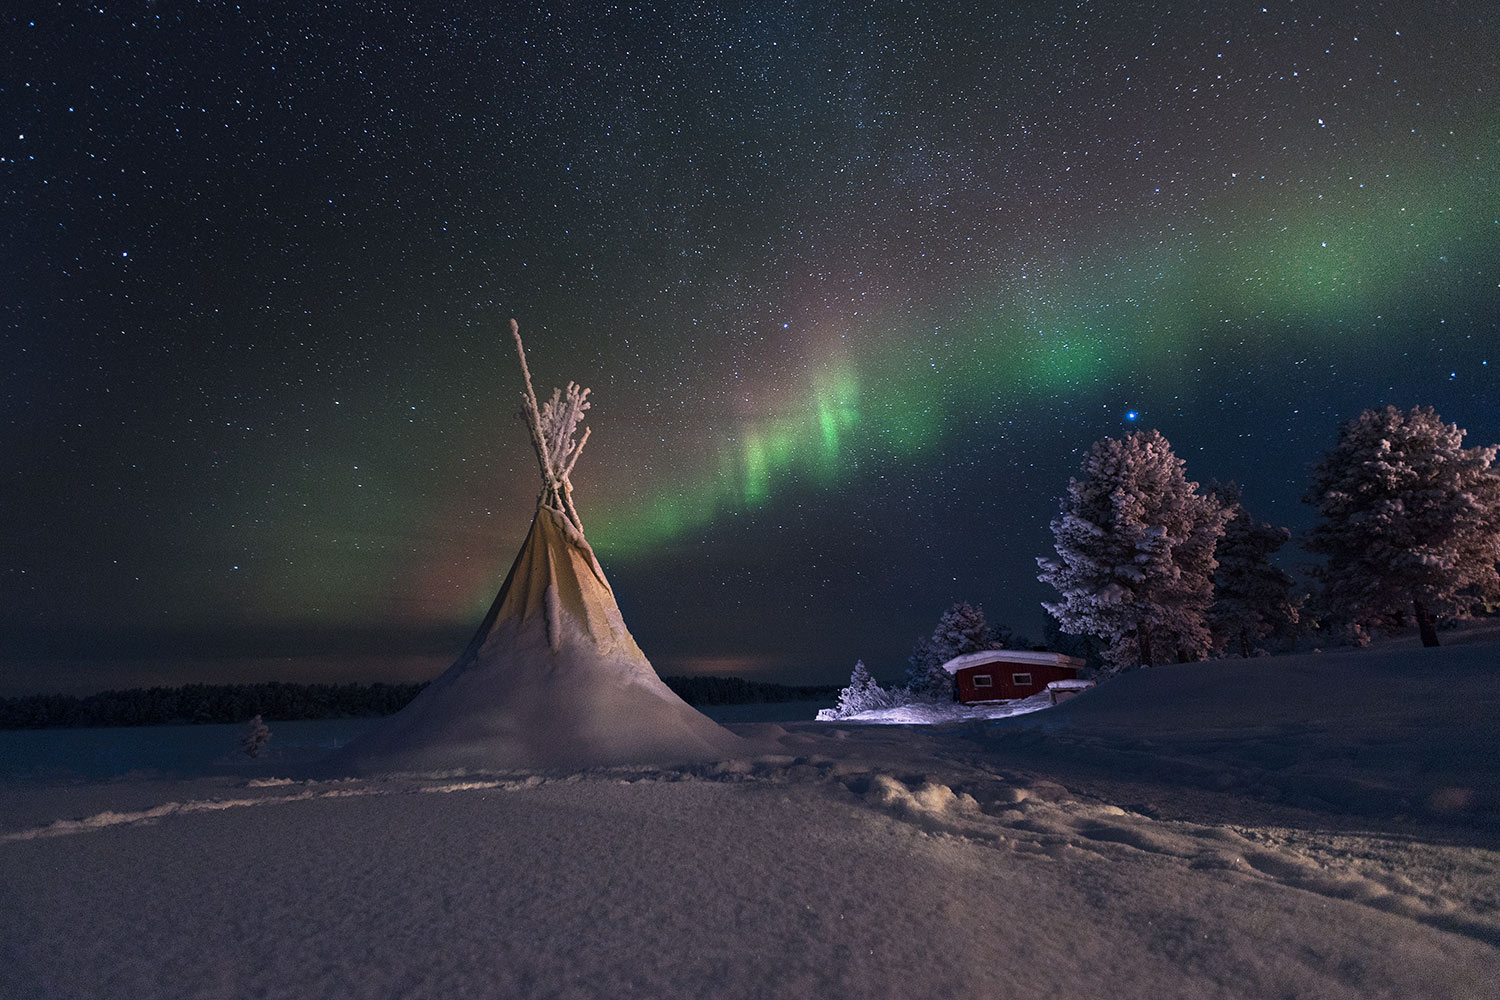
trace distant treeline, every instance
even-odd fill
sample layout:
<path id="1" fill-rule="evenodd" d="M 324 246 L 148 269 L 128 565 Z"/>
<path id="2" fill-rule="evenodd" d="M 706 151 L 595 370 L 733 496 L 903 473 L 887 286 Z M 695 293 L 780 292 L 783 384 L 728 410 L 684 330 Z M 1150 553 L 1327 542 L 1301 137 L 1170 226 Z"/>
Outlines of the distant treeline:
<path id="1" fill-rule="evenodd" d="M 0 698 L 0 729 L 163 725 L 210 723 L 241 723 L 259 714 L 266 722 L 294 720 L 382 716 L 401 710 L 426 684 L 308 684 L 268 682 L 256 684 L 220 685 L 189 684 L 181 687 L 119 690 L 86 696 L 46 695 Z M 670 677 L 663 679 L 683 700 L 693 705 L 765 703 L 835 697 L 839 687 L 804 687 L 749 681 L 733 677 Z"/>
<path id="2" fill-rule="evenodd" d="M 0 728 L 11 729 L 60 727 L 131 726 L 206 723 L 241 723 L 258 714 L 268 721 L 378 716 L 394 713 L 411 701 L 426 684 L 308 684 L 267 682 L 254 684 L 218 685 L 192 684 L 181 687 L 119 690 L 86 696 L 42 695 L 0 699 Z"/>

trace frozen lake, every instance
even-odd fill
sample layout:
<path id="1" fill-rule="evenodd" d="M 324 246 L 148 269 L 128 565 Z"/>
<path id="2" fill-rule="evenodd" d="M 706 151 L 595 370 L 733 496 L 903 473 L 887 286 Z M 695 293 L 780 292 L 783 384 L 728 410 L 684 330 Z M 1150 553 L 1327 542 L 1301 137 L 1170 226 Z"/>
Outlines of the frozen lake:
<path id="1" fill-rule="evenodd" d="M 380 721 L 376 718 L 268 722 L 273 737 L 258 761 L 250 761 L 238 749 L 247 726 L 242 724 L 0 730 L 0 782 L 63 782 L 97 780 L 123 776 L 231 774 L 260 773 L 267 765 L 308 763 L 347 743 Z M 801 721 L 813 719 L 818 709 L 829 707 L 829 701 L 801 701 L 780 703 L 703 706 L 699 709 L 714 720 L 727 723 Z"/>
<path id="2" fill-rule="evenodd" d="M 0 782 L 64 782 L 125 776 L 232 773 L 261 768 L 240 752 L 240 740 L 247 728 L 243 723 L 128 727 L 72 728 L 0 731 Z M 272 738 L 261 759 L 265 762 L 309 761 L 344 744 L 380 720 L 376 718 L 270 722 Z"/>

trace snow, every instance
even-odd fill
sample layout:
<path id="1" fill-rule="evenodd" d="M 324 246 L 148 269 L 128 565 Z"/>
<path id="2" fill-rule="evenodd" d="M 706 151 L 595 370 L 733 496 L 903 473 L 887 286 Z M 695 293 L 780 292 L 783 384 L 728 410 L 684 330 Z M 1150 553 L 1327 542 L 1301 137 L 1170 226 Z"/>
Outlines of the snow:
<path id="1" fill-rule="evenodd" d="M 966 704 L 955 702 L 921 702 L 888 708 L 864 711 L 837 719 L 830 713 L 819 713 L 818 721 L 897 725 L 941 725 L 951 723 L 999 719 L 1052 707 L 1049 695 L 1044 691 L 1025 699 L 994 703 Z"/>
<path id="2" fill-rule="evenodd" d="M 1494 752 L 1500 716 L 1500 632 L 1445 633 L 1443 649 L 1420 650 L 1413 639 L 1354 651 L 1163 667 L 1126 674 L 1047 711 L 921 727 L 839 723 L 737 724 L 737 750 L 708 762 L 572 767 L 475 767 L 349 777 L 289 751 L 276 722 L 268 759 L 239 756 L 231 729 L 213 727 L 236 771 L 67 783 L 37 778 L 0 784 L 0 896 L 14 915 L 0 939 L 0 997 L 1008 997 L 1489 997 L 1500 979 L 1500 768 Z"/>

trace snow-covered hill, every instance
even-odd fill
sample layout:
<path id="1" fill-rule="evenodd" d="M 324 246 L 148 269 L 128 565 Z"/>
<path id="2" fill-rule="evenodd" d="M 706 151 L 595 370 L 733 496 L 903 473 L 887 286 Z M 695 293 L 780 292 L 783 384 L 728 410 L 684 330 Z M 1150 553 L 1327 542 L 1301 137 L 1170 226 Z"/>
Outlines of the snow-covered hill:
<path id="1" fill-rule="evenodd" d="M 1449 815 L 1466 823 L 1500 824 L 1500 771 L 1496 750 L 1500 721 L 1500 628 L 1484 627 L 1448 635 L 1445 647 L 1425 650 L 1413 640 L 1392 641 L 1370 649 L 1168 666 L 1121 675 L 1102 688 L 1044 713 L 1017 718 L 988 729 L 982 741 L 995 756 L 1033 759 L 1054 769 L 1093 773 L 1101 780 L 1142 779 L 1158 784 L 1229 789 L 1260 801 L 1289 803 L 1365 816 L 1422 818 Z"/>
<path id="2" fill-rule="evenodd" d="M 1497 815 L 1500 641 L 1482 630 L 1451 636 L 1439 651 L 1399 643 L 1372 650 L 1161 668 L 1119 678 L 1058 708 L 1008 719 L 911 728 L 813 723 L 737 726 L 747 751 L 728 760 L 675 766 L 364 777 L 283 773 L 0 789 L 0 892 L 14 918 L 0 939 L 0 996 L 973 997 L 1491 997 L 1500 976 L 1500 819 Z"/>

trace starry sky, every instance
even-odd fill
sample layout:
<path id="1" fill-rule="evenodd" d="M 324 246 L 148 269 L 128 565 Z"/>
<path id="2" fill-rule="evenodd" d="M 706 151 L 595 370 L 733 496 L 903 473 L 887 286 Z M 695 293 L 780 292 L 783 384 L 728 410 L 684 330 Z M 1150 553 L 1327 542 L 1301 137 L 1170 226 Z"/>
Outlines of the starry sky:
<path id="1" fill-rule="evenodd" d="M 1164 432 L 1196 480 L 1237 479 L 1252 514 L 1305 531 L 1307 468 L 1365 406 L 1431 404 L 1480 444 L 1500 441 L 1500 12 L 1480 3 L 1032 3 L 477 4 L 157 3 L 32 4 L 3 18 L 0 130 L 0 694 L 210 681 L 425 679 L 446 667 L 482 616 L 527 529 L 539 486 L 505 321 L 518 318 L 541 395 L 572 379 L 592 389 L 591 439 L 574 474 L 579 511 L 636 637 L 662 674 L 716 673 L 811 684 L 843 679 L 859 657 L 882 679 L 899 677 L 912 644 L 955 599 L 982 604 L 991 620 L 1039 637 L 1048 590 L 1034 579 L 1058 500 L 1091 441 L 1144 426 Z"/>

